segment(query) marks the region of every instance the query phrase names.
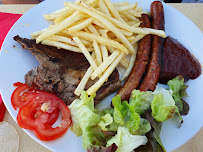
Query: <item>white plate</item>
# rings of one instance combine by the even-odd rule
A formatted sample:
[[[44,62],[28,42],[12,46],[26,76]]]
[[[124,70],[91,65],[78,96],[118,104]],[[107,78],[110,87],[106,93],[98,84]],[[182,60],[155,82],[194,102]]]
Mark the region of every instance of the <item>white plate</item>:
[[[0,63],[0,83],[1,93],[5,104],[8,110],[14,119],[15,121],[18,112],[13,109],[10,101],[11,95],[14,89],[13,84],[15,82],[24,82],[24,75],[30,70],[38,65],[38,63],[35,58],[30,52],[22,49],[20,44],[19,44],[13,40],[14,35],[19,35],[22,37],[30,38],[30,33],[36,31],[40,30],[48,26],[50,24],[43,18],[42,14],[46,14],[63,7],[64,0],[48,0],[41,3],[30,10],[19,19],[12,28],[9,32],[4,42],[1,50]],[[180,129],[177,126],[177,119],[175,118],[164,123],[162,128],[161,137],[164,145],[167,151],[172,151],[181,146],[196,134],[200,130],[203,125],[203,110],[202,93],[203,75],[195,80],[190,80],[187,84],[189,85],[188,92],[189,96],[186,100],[190,106],[190,110],[188,115],[183,117],[184,121]],[[203,64],[203,51],[202,53],[203,45],[203,36],[201,31],[187,18],[182,14],[175,9],[171,7],[166,4],[162,4],[164,5],[165,17],[166,33],[179,40],[185,47],[189,49],[194,56]],[[35,140],[50,150],[59,152],[66,151],[70,151],[74,152],[85,151],[82,147],[82,141],[81,137],[76,137],[70,130],[62,137],[56,140],[48,142],[39,141],[32,132],[28,130],[24,131],[31,136]],[[152,0],[139,0],[138,3],[145,11],[149,11]],[[128,0],[132,3],[136,1],[133,0]]]

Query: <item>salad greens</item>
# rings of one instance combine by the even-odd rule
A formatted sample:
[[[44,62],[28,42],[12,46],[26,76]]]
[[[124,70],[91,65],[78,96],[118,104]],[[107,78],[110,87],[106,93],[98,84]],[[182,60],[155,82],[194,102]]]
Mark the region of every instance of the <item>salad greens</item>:
[[[175,107],[175,102],[170,91],[163,88],[157,86],[154,92],[155,95],[151,103],[152,115],[153,116],[155,120],[163,122],[173,117],[173,114],[174,116],[176,105]]]
[[[146,136],[134,135],[131,134],[127,128],[123,127],[118,127],[118,129],[117,134],[113,137],[107,142],[107,146],[109,146],[113,144],[114,143],[116,144],[118,148],[117,149],[118,152],[130,152],[134,150],[136,148],[141,145],[145,145],[146,144],[148,140]]]
[[[133,90],[129,101],[121,101],[120,95],[116,95],[112,100],[113,108],[100,111],[94,108],[94,99],[95,95],[89,97],[84,90],[81,94],[80,99],[75,99],[69,107],[72,115],[72,122],[71,130],[78,136],[82,136],[84,149],[90,151],[90,149],[98,151],[105,148],[108,149],[113,147],[112,144],[117,146],[116,152],[131,152],[136,148],[147,143],[149,139],[153,145],[160,145],[152,149],[163,149],[160,151],[166,151],[161,141],[160,134],[162,122],[172,118],[176,112],[179,114],[180,119],[182,119],[179,113],[180,107],[178,107],[182,101],[182,97],[187,95],[185,91],[186,87],[182,78],[175,78],[168,82],[169,90],[161,87],[157,87],[154,92],[150,91],[142,92],[138,90]]]
[[[116,123],[120,126],[124,126],[128,128],[131,134],[135,134],[136,130],[139,129],[140,118],[139,114],[136,113],[133,106],[130,106],[127,101],[125,101],[121,102],[121,100],[120,95],[116,95],[112,100],[112,101],[114,108],[114,115],[113,113],[115,123]]]
[[[153,92],[150,91],[142,92],[139,90],[133,90],[131,94],[130,100],[129,101],[130,105],[134,106],[135,111],[139,114],[143,114],[144,112],[150,108],[151,104],[151,102],[153,98],[154,97]]]
[[[77,136],[81,136],[82,134],[83,141],[83,145],[84,149],[86,149],[91,146],[105,146],[106,139],[105,138],[104,134],[98,124],[100,121],[100,117],[96,112],[94,108],[94,101],[93,99],[95,95],[93,96],[88,97],[87,93],[84,90],[81,94],[81,95],[80,99],[76,99],[69,107],[70,111],[71,111],[73,124],[71,127],[71,129]]]
[[[138,135],[145,135],[151,130],[151,126],[149,121],[143,118],[140,118],[140,121],[139,128],[136,132],[135,134]]]
[[[172,95],[175,101],[176,106],[179,108],[180,112],[183,110],[183,103],[182,99],[183,97],[187,97],[188,96],[186,90],[188,87],[188,86],[184,84],[184,78],[181,76],[177,76],[177,77],[173,79],[168,81],[167,85],[168,85],[170,90],[172,91]]]

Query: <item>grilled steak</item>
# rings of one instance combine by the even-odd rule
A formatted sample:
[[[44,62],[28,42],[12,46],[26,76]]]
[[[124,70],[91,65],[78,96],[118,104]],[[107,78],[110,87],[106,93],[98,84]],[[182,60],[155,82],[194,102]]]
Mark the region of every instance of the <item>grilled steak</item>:
[[[78,97],[74,95],[74,91],[77,87],[84,75],[89,65],[88,61],[86,59],[83,54],[69,51],[62,49],[57,49],[57,48],[40,44],[36,44],[35,40],[26,39],[19,36],[14,36],[14,40],[22,44],[23,48],[27,49],[35,56],[39,63],[39,66],[34,68],[25,75],[25,82],[28,86],[37,88],[37,89],[56,94],[59,98],[61,98],[68,106],[74,99]],[[114,71],[109,78],[107,82],[103,84],[101,88],[97,91],[97,95],[95,98],[95,104],[96,104],[109,94],[116,91],[120,88],[121,84],[119,77],[118,71],[114,69]],[[95,79],[94,81],[90,80],[88,82],[85,89],[87,89],[99,79]]]
[[[168,81],[174,78],[179,75],[182,75],[184,78],[185,82],[189,80],[190,79],[195,79],[200,76],[202,72],[202,68],[201,65],[195,57],[191,54],[189,50],[188,50],[179,42],[175,39],[169,36],[168,36],[165,41],[163,53],[162,66],[161,72],[159,80],[160,83],[167,84]]]

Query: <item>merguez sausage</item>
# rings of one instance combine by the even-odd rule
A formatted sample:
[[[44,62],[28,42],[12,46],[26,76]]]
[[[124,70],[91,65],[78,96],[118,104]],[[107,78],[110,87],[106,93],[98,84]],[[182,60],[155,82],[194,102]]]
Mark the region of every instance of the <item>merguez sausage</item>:
[[[133,90],[138,88],[138,87],[145,72],[148,62],[150,54],[151,39],[151,35],[148,35],[141,39],[138,46],[137,58],[132,69],[130,74],[122,87],[119,91],[118,93],[121,97],[121,99],[122,101],[127,100],[130,98],[130,95]],[[151,24],[150,17],[146,14],[142,14],[141,19],[142,22],[141,27],[151,28]]]
[[[151,56],[145,77],[139,88],[139,90],[144,91],[154,91],[158,82],[160,74],[161,67],[162,53],[164,41],[164,39],[158,36],[152,36],[152,51]],[[164,12],[162,3],[158,1],[154,1],[151,5],[151,10],[152,24],[152,28],[160,30],[164,30]]]

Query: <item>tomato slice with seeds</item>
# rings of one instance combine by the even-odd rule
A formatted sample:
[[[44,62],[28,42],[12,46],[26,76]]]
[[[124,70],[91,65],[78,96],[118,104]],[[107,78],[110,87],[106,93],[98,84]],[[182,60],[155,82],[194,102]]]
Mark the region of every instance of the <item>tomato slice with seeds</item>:
[[[31,97],[41,92],[43,91],[40,91],[33,89],[35,88],[30,88],[28,85],[23,83],[18,82],[13,84],[13,85],[17,87],[14,91],[11,97],[11,103],[14,109],[17,110],[17,108],[21,108],[27,101],[28,103]],[[46,123],[50,125],[53,125],[56,121],[58,118],[59,114],[59,110],[57,107],[47,118]],[[23,126],[23,128],[26,128],[26,126]],[[38,114],[39,116],[39,111]],[[42,114],[42,111],[41,112]]]
[[[71,124],[72,123],[70,111],[63,101],[54,95],[46,92],[38,92],[40,93],[34,95],[30,98],[28,102],[24,103],[22,107],[20,109],[17,118],[18,125],[23,128],[33,130],[39,139],[44,141],[48,141],[56,139],[60,137],[66,132],[68,128]],[[61,111],[63,116],[62,118],[62,122],[58,127],[54,128],[53,128],[51,124],[48,123],[48,119],[57,108]],[[46,108],[41,108],[44,106]],[[44,110],[42,112],[42,109],[46,109]]]

